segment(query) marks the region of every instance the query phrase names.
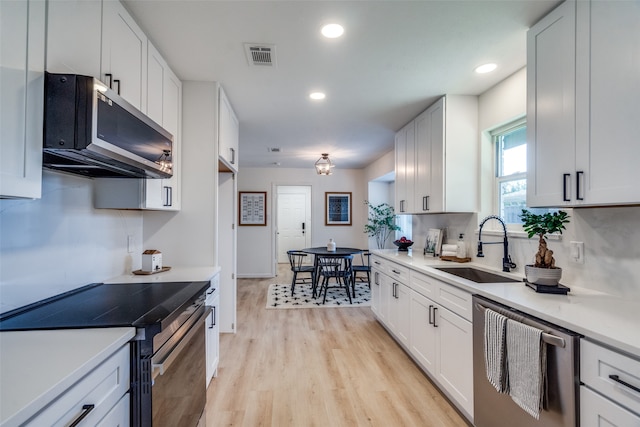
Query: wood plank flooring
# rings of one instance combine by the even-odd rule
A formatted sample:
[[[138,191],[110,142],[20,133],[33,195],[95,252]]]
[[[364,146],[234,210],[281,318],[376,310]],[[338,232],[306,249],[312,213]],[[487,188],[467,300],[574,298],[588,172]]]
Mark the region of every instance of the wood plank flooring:
[[[288,265],[280,265],[277,279],[238,279],[237,334],[221,334],[220,345],[221,357],[217,376],[208,387],[205,417],[207,427],[228,426],[279,426],[333,426],[467,426],[466,422],[454,409],[376,320],[369,307],[355,308],[265,309],[268,283],[290,283]]]

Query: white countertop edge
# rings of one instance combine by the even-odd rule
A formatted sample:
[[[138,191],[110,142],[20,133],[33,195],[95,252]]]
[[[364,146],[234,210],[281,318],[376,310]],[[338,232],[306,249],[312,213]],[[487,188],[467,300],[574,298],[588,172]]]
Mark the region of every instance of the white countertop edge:
[[[104,281],[105,284],[122,283],[142,283],[165,282],[177,282],[206,281],[211,280],[214,276],[220,272],[221,268],[218,266],[199,266],[197,267],[173,267],[168,271],[146,275],[135,275],[131,273],[114,277]]]
[[[128,327],[126,328],[104,328],[25,331],[0,332],[0,334],[12,334],[17,337],[28,338],[28,335],[45,334],[55,337],[61,337],[61,331],[65,335],[76,335],[73,339],[80,339],[77,335],[80,331],[102,335],[105,340],[104,344],[89,358],[78,364],[76,368],[57,382],[52,384],[42,393],[36,396],[27,396],[18,403],[19,408],[6,407],[8,399],[2,398],[4,402],[0,411],[0,427],[7,427],[20,426],[49,404],[70,387],[80,380],[135,336],[135,328]],[[11,356],[3,355],[3,362],[11,365],[7,366],[18,373],[32,368],[21,360],[11,360]],[[10,387],[15,391],[15,384],[8,384],[2,379],[2,387]],[[60,345],[69,345],[69,343],[60,340]],[[45,359],[42,366],[48,366]],[[0,351],[5,352],[3,344]],[[46,357],[43,351],[42,357]]]
[[[578,287],[572,285],[568,295],[546,294],[538,293],[522,284],[516,283],[480,284],[442,272],[433,268],[438,266],[457,267],[472,267],[502,275],[521,281],[523,277],[522,273],[506,273],[473,263],[459,263],[443,261],[438,258],[425,257],[421,254],[413,257],[411,253],[400,253],[396,250],[372,250],[373,253],[391,261],[399,263],[471,293],[480,295],[582,335],[588,339],[627,353],[636,358],[640,358],[640,335],[634,325],[640,324],[640,303],[600,292]]]

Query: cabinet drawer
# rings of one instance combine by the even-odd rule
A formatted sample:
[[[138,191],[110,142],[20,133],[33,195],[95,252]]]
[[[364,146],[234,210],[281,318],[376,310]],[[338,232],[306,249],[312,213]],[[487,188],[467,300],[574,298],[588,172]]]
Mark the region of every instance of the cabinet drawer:
[[[446,283],[438,281],[438,286],[437,290],[436,301],[456,314],[467,320],[472,321],[472,297],[471,293],[464,291]]]
[[[635,413],[640,414],[640,366],[640,361],[583,339],[581,339],[581,381],[589,387],[604,395]]]
[[[388,267],[388,263],[386,261],[381,258],[377,256],[372,256],[371,261],[371,265],[372,269],[376,269],[382,272],[386,273]]]
[[[628,427],[637,427],[640,423],[640,416],[629,411],[614,403],[584,386],[580,386],[580,423],[581,427],[600,427],[605,426]]]
[[[387,265],[386,273],[395,280],[400,281],[404,283],[409,283],[409,269],[398,264],[392,262],[388,262]]]
[[[410,271],[410,287],[415,291],[430,299],[435,300],[436,291],[437,287],[437,281],[430,277],[424,274],[414,271]]]
[[[28,421],[27,426],[68,426],[83,413],[83,405],[94,405],[94,407],[82,421],[82,425],[95,425],[104,418],[128,391],[130,384],[130,354],[129,345],[125,345],[81,380],[64,392],[50,404]]]

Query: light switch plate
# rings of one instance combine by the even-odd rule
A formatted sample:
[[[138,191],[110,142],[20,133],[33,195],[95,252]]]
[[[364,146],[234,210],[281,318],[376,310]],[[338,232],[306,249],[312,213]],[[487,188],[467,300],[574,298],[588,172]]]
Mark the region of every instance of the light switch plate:
[[[584,243],[576,241],[570,241],[570,255],[573,262],[580,264],[584,264]]]

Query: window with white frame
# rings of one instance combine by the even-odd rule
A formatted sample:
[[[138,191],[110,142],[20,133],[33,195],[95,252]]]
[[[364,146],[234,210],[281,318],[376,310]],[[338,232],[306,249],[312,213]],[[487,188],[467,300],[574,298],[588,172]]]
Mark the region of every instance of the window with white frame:
[[[536,213],[542,213],[550,210],[544,209],[528,209],[526,203],[526,183],[527,161],[526,128],[526,120],[522,118],[492,131],[491,136],[494,144],[495,154],[495,193],[496,211],[499,216],[503,218],[506,224],[521,224],[520,214],[524,208]]]

